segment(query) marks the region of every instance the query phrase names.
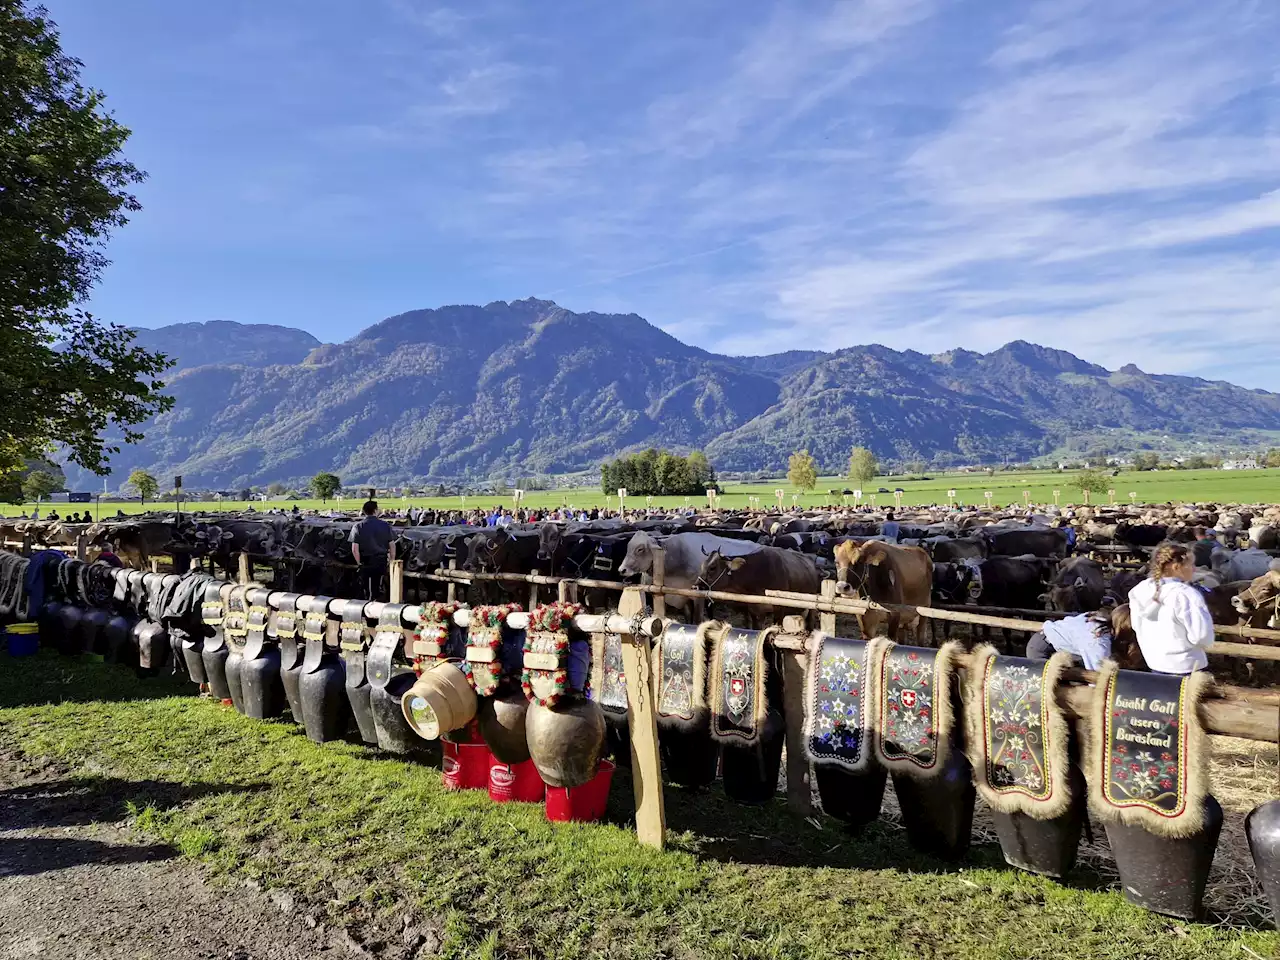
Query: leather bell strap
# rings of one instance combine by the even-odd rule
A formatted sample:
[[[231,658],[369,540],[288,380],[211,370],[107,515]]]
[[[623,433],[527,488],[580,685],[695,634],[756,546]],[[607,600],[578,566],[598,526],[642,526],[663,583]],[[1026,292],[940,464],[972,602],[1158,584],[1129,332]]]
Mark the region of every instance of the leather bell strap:
[[[270,591],[263,589],[251,589],[245,594],[248,605],[246,621],[246,644],[244,656],[248,660],[257,659],[261,654],[265,645],[267,629],[271,614],[271,609],[268,605]]]
[[[247,587],[237,585],[233,587],[227,597],[223,625],[224,632],[228,639],[240,639],[245,637],[247,633],[248,607],[246,597]]]
[[[297,606],[298,596],[294,594],[284,594],[278,599],[275,616],[269,627],[269,635],[281,641],[295,638],[298,634]]]
[[[345,653],[364,652],[366,645],[368,631],[364,616],[365,601],[352,600],[347,602],[343,607],[340,615],[339,638],[340,649]]]
[[[210,627],[221,627],[224,621],[225,607],[221,594],[222,584],[215,582],[205,588],[201,609],[201,616],[203,624]]]
[[[204,640],[204,648],[212,653],[222,649],[225,645],[224,625],[225,621],[225,603],[222,597],[223,583],[215,582],[208,585],[205,590],[201,608],[201,616],[203,624],[214,632]]]
[[[307,641],[316,640],[324,641],[328,617],[328,606],[332,598],[325,596],[309,597],[304,612],[302,635]]]
[[[372,687],[384,687],[396,673],[395,657],[403,641],[404,631],[401,622],[401,615],[405,605],[401,604],[386,604],[381,612],[366,659],[366,674]]]

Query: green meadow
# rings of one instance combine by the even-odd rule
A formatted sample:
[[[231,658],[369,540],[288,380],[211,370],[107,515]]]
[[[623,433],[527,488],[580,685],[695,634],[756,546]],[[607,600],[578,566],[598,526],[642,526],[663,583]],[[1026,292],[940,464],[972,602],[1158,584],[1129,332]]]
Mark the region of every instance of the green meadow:
[[[1080,491],[1073,485],[1077,472],[1034,471],[936,475],[927,480],[880,476],[865,487],[863,502],[874,502],[879,506],[894,505],[893,491],[901,488],[903,505],[947,504],[949,490],[955,490],[957,503],[983,505],[988,491],[994,505],[1054,503],[1055,490],[1062,505],[1084,503]],[[1116,502],[1163,503],[1205,502],[1280,503],[1280,469],[1231,471],[1207,470],[1123,472],[1112,479]],[[727,484],[719,502],[725,508],[777,505],[777,490],[783,490],[782,505],[808,507],[842,503],[844,490],[857,488],[856,482],[840,477],[821,477],[814,491],[800,492],[783,479],[754,484]],[[564,506],[617,508],[618,497],[605,495],[598,486],[525,493],[524,507],[545,508]],[[455,509],[512,505],[512,495],[487,494],[463,497],[415,497],[383,496],[380,501],[383,509],[404,509],[411,505]],[[172,509],[172,501],[144,504],[135,502],[91,504],[54,504],[60,515],[90,509],[103,517],[114,516],[118,509],[129,515],[153,509]],[[275,499],[251,504],[257,510],[298,505],[301,510],[356,509],[362,500],[357,497],[336,501]],[[220,502],[185,502],[182,509],[188,511],[228,512],[245,509],[250,503],[229,500]],[[653,507],[706,506],[706,497],[653,497]],[[2,504],[2,515],[14,516],[31,511],[33,505]],[[649,498],[632,496],[625,501],[628,507],[646,507]],[[1091,498],[1094,503],[1109,501],[1107,495]],[[47,515],[50,505],[45,504],[41,515]]]
[[[42,770],[45,778],[29,789],[40,797],[67,798],[106,821],[126,820],[142,837],[168,844],[182,857],[198,863],[233,896],[246,884],[290,891],[302,909],[340,927],[399,930],[404,914],[432,936],[434,949],[416,955],[449,958],[800,960],[1245,960],[1276,956],[1280,941],[1260,906],[1190,925],[1128,905],[1113,880],[1084,862],[1062,883],[1008,868],[990,837],[979,838],[963,864],[942,864],[912,849],[898,821],[886,817],[856,835],[829,818],[793,816],[780,799],[761,807],[735,806],[718,787],[698,792],[665,790],[670,843],[664,852],[641,846],[634,835],[632,785],[624,769],[617,772],[604,824],[549,824],[539,804],[494,805],[483,791],[446,792],[438,767],[383,754],[354,743],[312,744],[291,721],[258,722],[194,694],[194,686],[168,678],[140,681],[124,668],[51,656],[12,659],[0,654],[0,754],[11,771]],[[20,803],[25,787],[9,792]]]

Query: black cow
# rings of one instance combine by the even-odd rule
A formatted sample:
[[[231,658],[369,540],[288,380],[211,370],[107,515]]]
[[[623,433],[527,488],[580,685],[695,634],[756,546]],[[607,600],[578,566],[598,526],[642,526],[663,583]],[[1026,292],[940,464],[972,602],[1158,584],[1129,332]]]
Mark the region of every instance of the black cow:
[[[1035,609],[1041,606],[1040,597],[1046,585],[1046,580],[1053,567],[1053,563],[1042,558],[1028,557],[991,557],[964,563],[942,563],[934,565],[934,595],[940,604],[971,604],[1023,609]]]
[[[988,544],[988,555],[992,557],[1017,557],[1029,555],[1042,558],[1063,558],[1067,551],[1067,537],[1065,532],[1057,528],[988,526],[979,531]]]
[[[1169,529],[1168,525],[1150,524],[1139,524],[1124,522],[1117,524],[1116,539],[1121,543],[1133,546],[1151,548],[1157,546],[1168,539]]]
[[[1106,579],[1102,566],[1094,560],[1084,557],[1076,557],[1064,561],[1051,579],[1048,592],[1041,596],[1049,610],[1068,612],[1085,612],[1095,610],[1102,606]]]

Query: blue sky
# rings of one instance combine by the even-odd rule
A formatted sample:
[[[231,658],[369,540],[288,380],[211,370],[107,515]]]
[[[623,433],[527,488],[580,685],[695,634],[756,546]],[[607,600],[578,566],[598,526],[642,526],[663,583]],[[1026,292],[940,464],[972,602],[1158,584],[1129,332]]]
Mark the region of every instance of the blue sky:
[[[223,0],[209,5],[142,0],[46,0],[70,51],[134,135],[127,153],[151,175],[139,194],[145,208],[108,248],[114,261],[92,303],[105,319],[147,326],[214,319],[287,324],[339,341],[387,315],[421,307],[539,296],[576,310],[637,312],[688,342],[729,353],[881,343],[933,352],[960,345],[985,351],[1017,337],[1061,347],[1113,368],[1132,361],[1148,371],[1190,373],[1280,390],[1280,6],[1269,0],[1194,2],[927,0],[645,0],[641,2],[474,0],[452,7],[420,0]]]

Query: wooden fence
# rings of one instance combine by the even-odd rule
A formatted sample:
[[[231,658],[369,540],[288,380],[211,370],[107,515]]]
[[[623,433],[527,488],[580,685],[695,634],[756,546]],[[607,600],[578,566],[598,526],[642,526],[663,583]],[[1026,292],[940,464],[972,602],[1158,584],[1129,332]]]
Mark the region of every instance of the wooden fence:
[[[661,847],[665,841],[665,821],[654,697],[640,694],[650,670],[651,639],[660,633],[667,616],[666,601],[672,597],[786,609],[803,613],[782,616],[782,630],[770,640],[781,657],[785,724],[787,799],[791,810],[808,817],[812,812],[812,784],[803,738],[805,671],[811,640],[807,613],[817,612],[820,631],[836,635],[836,615],[858,615],[875,609],[942,621],[1037,632],[1043,622],[940,608],[876,604],[870,601],[837,597],[835,581],[824,581],[820,595],[772,591],[763,596],[667,587],[664,583],[664,554],[655,550],[652,584],[625,584],[616,581],[546,576],[538,574],[473,573],[445,568],[432,573],[405,572],[402,561],[392,559],[389,602],[402,603],[405,579],[420,579],[444,583],[451,601],[458,586],[478,581],[502,581],[527,584],[530,608],[538,604],[540,588],[555,587],[558,600],[574,601],[583,589],[604,589],[620,592],[616,616],[583,614],[574,624],[586,632],[609,631],[623,638],[624,670],[641,681],[627,685],[633,778],[638,834],[643,843]],[[1280,690],[1245,688],[1215,684],[1199,706],[1200,719],[1209,733],[1280,744]],[[1079,669],[1067,671],[1055,694],[1073,723],[1087,716],[1096,674]],[[1221,628],[1218,633],[1260,640],[1260,644],[1214,643],[1210,652],[1280,661],[1280,648],[1262,644],[1280,642],[1280,631]],[[254,558],[244,552],[239,557],[237,578],[242,585],[253,582]],[[403,612],[405,626],[416,624],[420,608],[410,605]],[[376,617],[385,605],[373,601],[365,605],[365,617]],[[958,659],[961,672],[973,668],[973,655],[965,654]],[[267,605],[274,606],[281,592],[272,592]]]

